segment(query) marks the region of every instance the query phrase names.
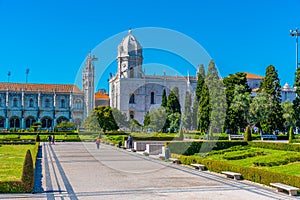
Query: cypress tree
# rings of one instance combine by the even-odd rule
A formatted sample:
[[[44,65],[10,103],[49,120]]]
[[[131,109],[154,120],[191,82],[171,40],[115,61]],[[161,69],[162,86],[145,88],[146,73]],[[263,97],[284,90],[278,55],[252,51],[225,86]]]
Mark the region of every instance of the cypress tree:
[[[293,102],[294,116],[295,121],[296,119],[296,126],[299,127],[300,125],[300,68],[297,68],[295,75],[294,87],[296,88],[296,97],[294,101]]]
[[[246,129],[244,139],[246,142],[251,141],[252,141],[252,137],[251,132],[249,126],[247,126]]]
[[[166,108],[167,104],[167,98],[165,89],[163,89],[162,97],[162,101],[161,106]]]
[[[250,93],[251,92],[251,88],[249,86],[247,82],[246,74],[241,72],[236,72],[238,73],[232,74],[224,78],[223,82],[226,88],[225,90],[226,96],[226,116],[225,121],[224,128],[229,130],[231,134],[232,133],[236,133],[238,128],[238,127],[235,121],[236,118],[240,117],[236,115],[239,113],[234,112],[232,109],[231,105],[234,99],[236,86],[243,86],[245,89],[242,91],[238,91],[242,94]]]
[[[191,117],[192,117],[191,110],[191,94],[188,90],[186,93],[185,101],[184,110],[184,115],[183,119],[184,127],[188,129],[192,128],[191,127],[192,120]]]
[[[294,140],[294,134],[293,129],[294,128],[290,127],[289,134],[289,143],[292,143],[293,138]]]
[[[211,111],[210,96],[208,88],[208,86],[204,83],[201,96],[199,103],[198,112],[198,131],[199,129],[202,133],[203,132],[207,131],[210,124],[210,115]]]
[[[203,86],[205,81],[204,82],[205,76],[205,71],[203,63],[202,66],[201,64],[197,73],[197,81],[195,95],[192,108],[192,125],[193,129],[197,129],[199,130],[198,124],[199,122],[198,115],[198,111],[199,103],[201,96]]]
[[[268,66],[266,70],[266,74],[261,83],[260,82],[259,92],[264,91],[269,95],[270,95],[270,101],[272,101],[272,103],[270,109],[270,115],[262,120],[261,122],[261,126],[262,126],[264,132],[271,133],[275,130],[283,130],[283,110],[281,106],[281,89],[280,82],[277,71],[274,66],[270,65],[271,66]]]
[[[207,74],[205,78],[205,83],[207,84],[209,92],[210,106],[211,110],[209,114],[210,116],[210,126],[212,126],[212,131],[215,132],[220,133],[224,124],[225,119],[226,115],[226,97],[223,83],[220,79],[217,69],[213,60],[209,63],[208,67],[208,71]]]
[[[168,97],[167,104],[167,111],[170,113],[176,113],[176,112],[180,114],[181,114],[181,108],[180,103],[178,98],[179,98],[178,94],[179,92],[177,87],[174,87],[172,91],[170,93]]]

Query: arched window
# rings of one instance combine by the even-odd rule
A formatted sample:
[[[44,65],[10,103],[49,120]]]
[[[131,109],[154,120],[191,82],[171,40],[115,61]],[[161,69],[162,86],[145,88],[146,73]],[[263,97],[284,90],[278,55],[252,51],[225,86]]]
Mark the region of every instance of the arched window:
[[[153,92],[151,92],[151,98],[150,102],[151,104],[155,104],[155,95],[154,97],[155,93]]]
[[[134,119],[134,111],[132,109],[129,113],[130,119]]]
[[[50,100],[49,99],[45,99],[45,107],[48,108],[50,107]]]
[[[63,99],[61,99],[61,108],[65,108],[66,107],[65,100]]]
[[[133,94],[130,95],[129,104],[134,104],[135,102],[135,95]]]
[[[18,107],[18,102],[17,98],[14,98],[13,101],[13,107]]]
[[[50,128],[52,125],[52,119],[49,117],[44,117],[44,119],[43,117],[41,121],[42,125],[42,128]]]
[[[30,99],[29,102],[29,107],[34,107],[34,103],[33,99]]]
[[[35,118],[32,116],[28,116],[30,117],[26,118],[25,123],[26,128],[30,128],[32,124],[32,123],[36,122]]]
[[[81,109],[82,107],[81,100],[79,99],[78,98],[75,102],[75,108],[77,109]]]
[[[60,117],[56,120],[57,124],[59,124],[64,121],[67,122],[69,121],[66,117],[62,116]]]
[[[15,116],[11,118],[10,121],[10,128],[20,128],[20,119],[17,117]]]

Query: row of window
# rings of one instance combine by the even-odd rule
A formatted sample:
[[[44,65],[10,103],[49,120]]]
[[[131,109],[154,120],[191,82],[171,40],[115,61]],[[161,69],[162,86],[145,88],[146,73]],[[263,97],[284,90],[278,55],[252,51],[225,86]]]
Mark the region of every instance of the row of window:
[[[155,93],[153,92],[151,92],[150,104],[155,104]],[[129,100],[129,104],[134,104],[135,102],[135,94],[131,94]]]
[[[19,117],[13,116],[15,117],[11,117],[8,122],[10,128],[21,128],[21,121]],[[40,126],[43,128],[48,128],[52,127],[52,122],[53,120],[49,117],[43,117],[41,121],[42,125]],[[30,128],[32,124],[32,123],[36,122],[36,119],[34,117],[30,116],[25,119],[25,128]],[[5,128],[5,119],[2,117],[0,117],[0,128]],[[57,124],[58,124],[63,121],[68,121],[68,119],[67,118],[62,116],[63,117],[60,117],[56,120]]]
[[[44,103],[44,107],[46,108],[50,108],[51,106],[51,101],[49,99],[45,99]],[[19,100],[16,98],[14,98],[12,102],[12,107],[19,107],[18,104],[19,104]],[[78,99],[78,100],[75,101],[75,108],[79,109],[82,108],[81,102],[82,101]],[[64,108],[68,107],[66,105],[66,101],[63,99],[61,99],[60,104],[60,108]],[[28,107],[32,108],[33,106],[34,108],[34,100],[32,99],[30,99],[28,105]],[[2,99],[0,99],[0,108],[2,104]]]

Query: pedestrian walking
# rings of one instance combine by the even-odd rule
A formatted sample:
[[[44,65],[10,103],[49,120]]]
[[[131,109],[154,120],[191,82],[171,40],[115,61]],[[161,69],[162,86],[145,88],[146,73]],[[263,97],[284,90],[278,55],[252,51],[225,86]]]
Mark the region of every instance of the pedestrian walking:
[[[54,145],[55,143],[55,136],[53,135],[52,139],[52,143],[50,144]]]
[[[50,134],[49,134],[47,138],[47,139],[49,143],[50,145],[52,141],[52,138]]]
[[[100,146],[100,138],[98,137],[96,141],[96,144],[98,150]]]

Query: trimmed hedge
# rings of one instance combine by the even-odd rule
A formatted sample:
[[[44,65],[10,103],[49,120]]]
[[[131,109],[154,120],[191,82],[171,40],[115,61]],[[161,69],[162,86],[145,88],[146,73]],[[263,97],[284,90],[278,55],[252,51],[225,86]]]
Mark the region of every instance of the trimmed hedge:
[[[283,174],[275,172],[272,172],[257,168],[253,167],[243,167],[230,164],[222,162],[209,159],[204,159],[196,157],[190,156],[176,155],[172,155],[172,157],[177,157],[180,161],[180,162],[184,164],[189,165],[192,163],[200,163],[204,165],[205,165],[208,170],[220,173],[223,171],[231,171],[239,173],[241,173],[243,179],[246,179],[251,181],[268,185],[273,182],[280,182],[289,185],[297,187],[300,187],[300,178],[299,176],[295,176]]]
[[[27,150],[24,161],[21,179],[20,181],[6,181],[0,182],[0,193],[6,193],[11,192],[9,193],[15,192],[19,193],[22,192],[22,193],[27,192],[31,192],[33,188],[34,184],[34,173],[35,165],[39,149],[39,143],[36,143],[33,151],[31,155],[30,150]]]
[[[30,150],[27,150],[23,166],[23,169],[21,181],[23,185],[24,189],[25,192],[29,192],[33,189],[34,181],[34,172],[33,161]]]
[[[209,152],[212,150],[220,150],[229,148],[235,146],[239,145],[244,146],[248,144],[247,142],[243,141],[223,141],[217,140],[219,141],[198,141],[182,142],[178,142],[174,141],[165,143],[168,147],[171,153],[177,154],[188,155],[193,155],[196,153],[203,152],[201,153]]]
[[[252,147],[263,148],[277,150],[291,151],[300,152],[300,144],[293,144],[285,143],[269,142],[249,142],[248,144]]]

